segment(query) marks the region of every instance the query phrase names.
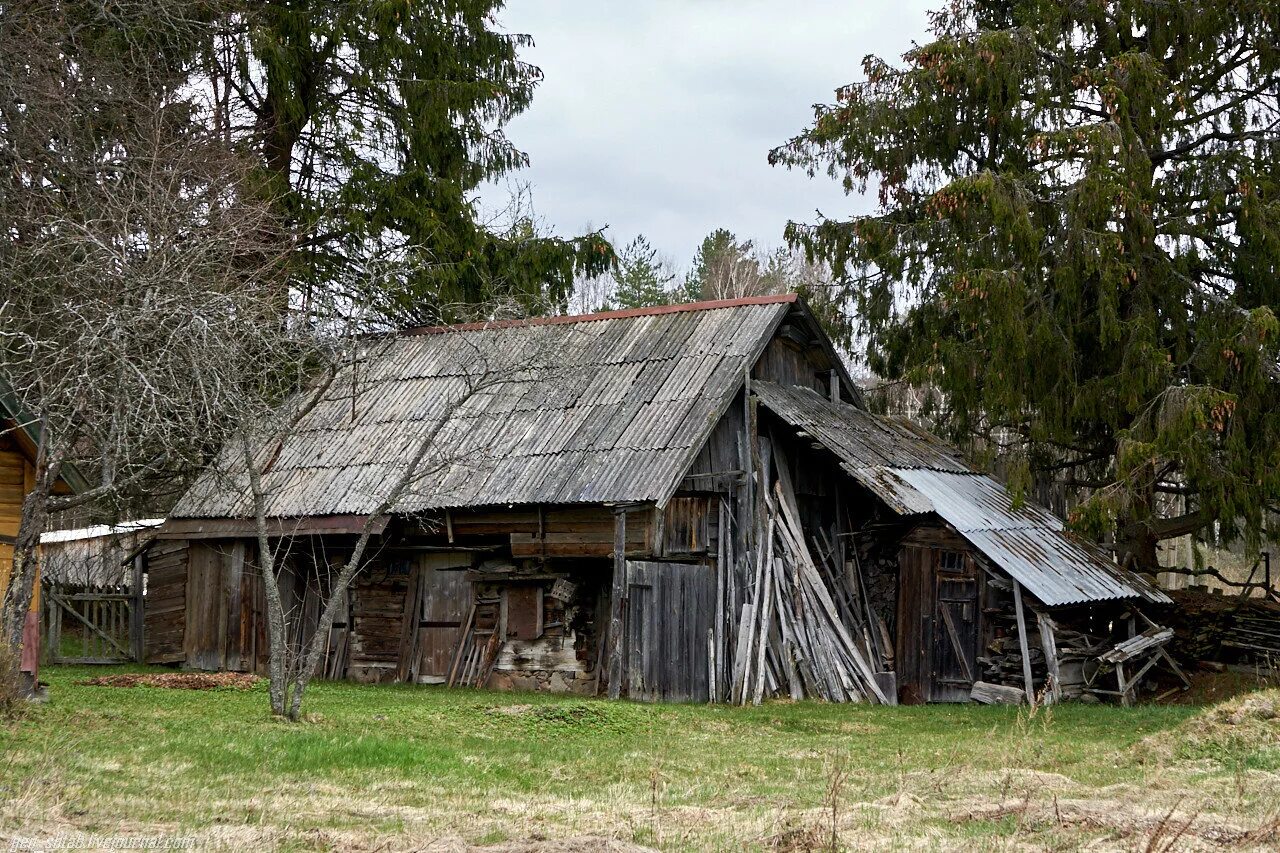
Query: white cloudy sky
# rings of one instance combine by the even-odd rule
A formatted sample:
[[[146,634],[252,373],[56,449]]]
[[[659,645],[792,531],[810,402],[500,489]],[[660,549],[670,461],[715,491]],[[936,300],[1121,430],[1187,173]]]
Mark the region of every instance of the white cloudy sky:
[[[812,221],[816,210],[839,217],[867,207],[865,200],[846,198],[835,181],[769,167],[767,152],[807,126],[813,103],[830,101],[836,86],[859,78],[862,57],[869,53],[896,58],[926,34],[926,10],[940,0],[772,0],[510,0],[500,19],[506,30],[531,34],[537,45],[524,54],[546,74],[529,111],[510,124],[508,133],[533,161],[516,179],[530,185],[535,213],[561,234],[581,233],[585,226],[608,226],[610,238],[619,244],[642,232],[679,267],[685,267],[704,234],[721,225],[764,246],[778,246],[786,220]],[[503,190],[488,190],[485,204],[496,203]]]

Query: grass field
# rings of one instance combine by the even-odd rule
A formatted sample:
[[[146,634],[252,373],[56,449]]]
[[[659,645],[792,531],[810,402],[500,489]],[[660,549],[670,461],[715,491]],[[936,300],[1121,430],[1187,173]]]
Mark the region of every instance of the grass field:
[[[200,691],[83,686],[76,682],[105,670],[68,667],[47,670],[52,700],[0,729],[0,850],[16,839],[49,839],[70,833],[195,838],[198,846],[240,849],[454,849],[543,850],[614,849],[823,849],[835,842],[842,849],[1112,849],[1116,850],[1277,849],[1280,845],[1280,721],[1265,714],[1237,726],[1224,725],[1194,708],[1067,706],[1038,711],[971,706],[891,708],[777,703],[755,708],[664,706],[432,688],[318,684],[307,697],[308,721],[294,726],[269,719],[265,689]]]

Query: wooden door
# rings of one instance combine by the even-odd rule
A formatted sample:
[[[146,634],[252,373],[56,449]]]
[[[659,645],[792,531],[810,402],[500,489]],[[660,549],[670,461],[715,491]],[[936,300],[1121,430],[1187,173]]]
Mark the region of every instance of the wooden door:
[[[973,681],[977,678],[977,661],[979,630],[979,582],[974,561],[967,551],[955,548],[908,544],[901,550],[898,601],[896,657],[900,701],[907,704],[923,702],[968,702]]]
[[[920,704],[930,698],[930,663],[928,653],[933,618],[932,561],[933,548],[906,545],[901,551],[899,561],[899,582],[897,616],[897,633],[895,654],[899,700],[902,704]]]
[[[190,669],[216,671],[224,667],[225,624],[222,604],[223,570],[217,543],[212,542],[197,542],[192,544],[188,553],[187,580],[185,588],[185,623],[183,641],[185,663]]]
[[[417,682],[438,683],[446,681],[454,653],[461,638],[462,626],[471,605],[472,589],[465,572],[456,568],[440,569],[425,563],[419,567],[419,577],[421,605],[417,644],[418,663],[415,674]]]
[[[707,565],[647,562],[628,562],[627,662],[629,697],[635,699],[653,701],[709,701],[708,632],[713,627],[715,592],[715,571]]]
[[[976,677],[978,641],[978,583],[973,559],[965,552],[950,550],[933,550],[935,610],[932,622],[931,688],[928,699],[937,702],[967,702]]]
[[[187,541],[158,540],[148,550],[145,555],[147,576],[144,614],[145,662],[156,664],[185,662],[185,623],[187,602],[188,559],[191,547]]]

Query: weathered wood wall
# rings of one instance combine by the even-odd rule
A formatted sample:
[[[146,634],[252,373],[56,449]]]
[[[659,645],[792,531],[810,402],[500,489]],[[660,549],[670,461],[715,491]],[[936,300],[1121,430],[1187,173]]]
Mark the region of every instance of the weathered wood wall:
[[[634,562],[627,563],[629,594],[628,632],[628,694],[630,698],[646,701],[706,702],[710,697],[708,635],[714,624],[716,589],[714,566],[680,563]]]
[[[600,606],[609,580],[609,565],[605,560],[537,563],[523,571],[475,573],[476,601],[497,599],[501,606],[501,628],[504,632],[487,684],[493,688],[545,690],[553,692],[593,693],[597,685],[600,641],[607,626],[607,609]]]
[[[752,377],[771,381],[786,386],[795,385],[814,389],[825,396],[829,394],[830,370],[834,367],[824,351],[816,346],[779,336],[769,343],[753,370]]]
[[[168,540],[155,542],[146,554],[147,576],[144,612],[145,662],[150,663],[179,663],[185,661],[185,623],[188,606],[186,590],[189,544],[186,540]]]
[[[12,569],[13,547],[20,525],[22,504],[27,493],[34,484],[34,469],[14,439],[7,435],[0,435],[0,596],[7,587],[9,576]],[[9,426],[8,421],[0,421],[0,429]]]
[[[501,537],[508,540],[512,558],[582,558],[607,557],[613,552],[613,514],[609,508],[601,506],[577,507],[535,507],[526,509],[475,511],[451,513],[446,526],[454,537]],[[645,553],[652,548],[651,520],[635,517],[635,523],[628,527],[627,552]]]

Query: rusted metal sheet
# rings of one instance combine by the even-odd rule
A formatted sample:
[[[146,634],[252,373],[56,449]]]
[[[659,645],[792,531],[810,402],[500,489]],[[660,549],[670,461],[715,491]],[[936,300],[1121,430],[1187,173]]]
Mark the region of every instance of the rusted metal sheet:
[[[416,481],[392,511],[399,514],[432,509],[540,503],[666,502],[780,323],[794,304],[793,296],[714,303],[678,310],[639,311],[521,323],[439,329],[369,340],[361,357],[342,374],[281,447],[262,450],[269,517],[356,516],[374,512],[424,440],[436,433]],[[206,472],[181,500],[170,516],[187,519],[247,518],[253,515],[247,479],[232,458],[220,473]]]
[[[1028,501],[1016,508],[1003,484],[968,467],[953,448],[905,419],[881,417],[845,403],[834,403],[810,389],[755,382],[752,387],[767,408],[835,454],[846,471],[901,515],[937,514],[1048,607],[1133,597],[1166,604],[1170,598],[1139,576],[1120,568],[1103,550],[1067,532],[1061,520],[1041,506]]]
[[[1121,569],[1105,552],[1066,531],[1063,522],[1043,507],[1028,501],[1015,509],[1008,489],[990,477],[975,473],[938,472],[926,469],[900,469],[893,472],[930,500],[934,511],[1048,607],[1112,599],[1139,598],[1167,604],[1169,597],[1135,574]]]

